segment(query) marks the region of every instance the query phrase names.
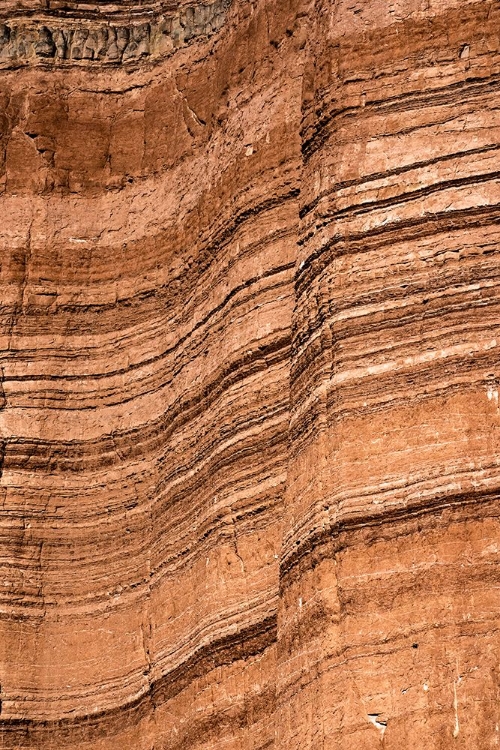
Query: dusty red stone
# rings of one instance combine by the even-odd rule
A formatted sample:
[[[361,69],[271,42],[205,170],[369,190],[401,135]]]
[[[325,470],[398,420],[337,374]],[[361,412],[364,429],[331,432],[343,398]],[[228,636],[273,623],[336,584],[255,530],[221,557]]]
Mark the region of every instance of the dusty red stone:
[[[500,14],[497,3],[460,0],[235,2],[206,6],[67,3],[64,7],[6,3],[0,13],[0,282],[1,286],[0,735],[2,748],[130,750],[333,750],[491,748],[498,744],[498,502],[499,480],[498,331]]]

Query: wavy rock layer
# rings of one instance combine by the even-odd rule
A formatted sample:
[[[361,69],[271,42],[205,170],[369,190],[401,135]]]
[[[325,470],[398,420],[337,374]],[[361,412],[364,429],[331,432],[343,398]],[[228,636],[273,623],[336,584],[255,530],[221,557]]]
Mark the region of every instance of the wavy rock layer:
[[[499,8],[496,2],[402,0],[398,3],[247,0],[194,6],[181,3],[5,4],[0,40],[2,72],[0,94],[1,284],[0,731],[1,747],[29,749],[243,750],[494,747],[498,740],[499,343]]]
[[[359,5],[355,14],[348,13],[348,3],[317,3],[304,92],[303,166],[291,377],[290,458],[281,565],[279,748],[488,748],[498,744],[498,559],[500,491],[498,377],[500,302],[499,248],[500,232],[499,7],[491,3],[442,2]]]

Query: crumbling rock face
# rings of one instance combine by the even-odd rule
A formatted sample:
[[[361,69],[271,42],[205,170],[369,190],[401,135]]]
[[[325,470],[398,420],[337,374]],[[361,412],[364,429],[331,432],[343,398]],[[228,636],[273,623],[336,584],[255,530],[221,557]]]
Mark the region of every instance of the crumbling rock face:
[[[145,58],[165,56],[199,36],[207,36],[219,30],[224,22],[230,0],[214,0],[211,4],[182,7],[166,12],[152,14],[140,6],[132,16],[130,8],[120,14],[116,14],[116,6],[106,13],[104,9],[98,8],[102,12],[87,13],[87,17],[73,14],[69,17],[56,11],[50,14],[40,12],[7,19],[0,26],[0,66],[25,65],[35,62],[61,64],[65,61],[95,61],[100,63],[116,64],[136,61]]]
[[[231,3],[34,2],[3,4],[0,33],[1,346],[0,431],[0,746],[7,749],[190,750],[328,750],[490,748],[499,743],[499,340],[500,9],[497,3],[460,0],[315,0],[235,0]]]

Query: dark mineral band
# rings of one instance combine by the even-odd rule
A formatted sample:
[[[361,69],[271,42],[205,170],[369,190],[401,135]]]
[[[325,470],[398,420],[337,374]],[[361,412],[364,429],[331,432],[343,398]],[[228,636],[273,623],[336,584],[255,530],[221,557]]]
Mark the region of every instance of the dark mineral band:
[[[86,64],[94,62],[104,64],[124,64],[147,58],[155,58],[167,56],[197,38],[210,35],[218,31],[224,23],[230,0],[216,0],[211,3],[185,7],[177,11],[165,12],[152,17],[147,12],[133,20],[115,18],[105,20],[77,19],[60,19],[56,17],[4,19],[0,26],[0,68],[31,64]]]

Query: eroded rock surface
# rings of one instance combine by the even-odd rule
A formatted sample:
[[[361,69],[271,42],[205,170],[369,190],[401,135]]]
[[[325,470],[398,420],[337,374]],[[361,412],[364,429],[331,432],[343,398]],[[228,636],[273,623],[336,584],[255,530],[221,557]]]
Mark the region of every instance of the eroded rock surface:
[[[65,60],[74,63],[78,61],[117,64],[165,56],[188,44],[197,37],[210,35],[222,28],[230,0],[215,0],[211,4],[182,7],[159,13],[141,6],[134,9],[126,7],[127,12],[117,13],[117,6],[110,9],[99,7],[82,18],[80,14],[84,8],[78,8],[68,17],[67,13],[53,10],[51,14],[36,12],[6,19],[0,26],[0,67],[33,64],[63,64]]]
[[[498,3],[451,0],[315,0],[234,0],[230,3],[34,2],[4,2],[0,15],[0,289],[0,459],[0,746],[7,749],[156,750],[332,750],[492,748],[499,744],[499,426],[500,8]]]

